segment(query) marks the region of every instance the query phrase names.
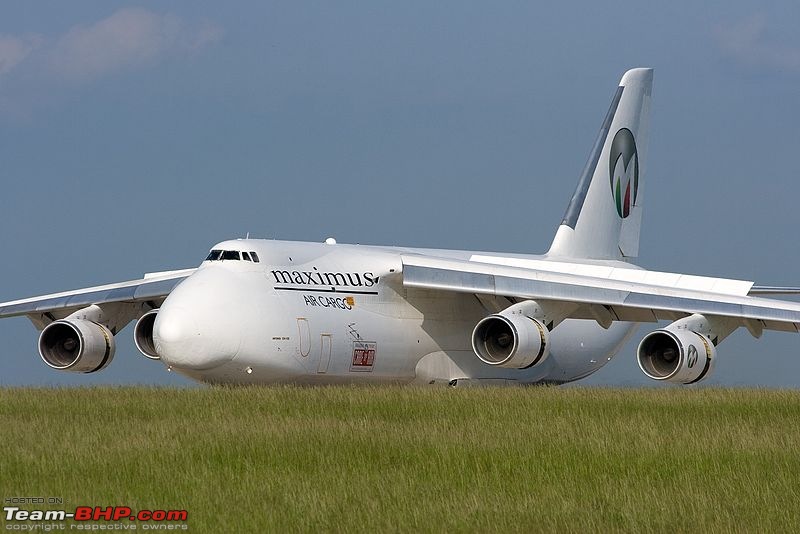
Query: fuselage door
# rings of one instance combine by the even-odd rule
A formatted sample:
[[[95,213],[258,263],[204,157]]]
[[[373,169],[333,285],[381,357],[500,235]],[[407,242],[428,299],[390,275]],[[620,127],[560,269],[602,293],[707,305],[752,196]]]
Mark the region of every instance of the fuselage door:
[[[309,355],[311,347],[310,346],[310,328],[307,318],[297,318],[298,332],[298,348],[301,356],[306,357]]]
[[[318,367],[318,373],[327,373],[330,361],[332,348],[332,334],[321,334],[320,339],[320,357]]]

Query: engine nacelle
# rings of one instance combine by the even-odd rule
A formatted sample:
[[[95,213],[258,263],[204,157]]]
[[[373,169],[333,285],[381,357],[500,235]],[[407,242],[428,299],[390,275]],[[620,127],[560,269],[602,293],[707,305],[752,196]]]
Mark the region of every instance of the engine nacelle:
[[[139,351],[146,357],[153,360],[159,360],[160,357],[156,351],[153,336],[153,329],[158,310],[157,308],[144,314],[136,323],[134,329],[134,338],[135,344]]]
[[[108,328],[98,323],[83,319],[68,319],[53,321],[41,331],[38,342],[39,352],[45,363],[52,368],[72,372],[90,373],[98,371],[104,368],[112,361],[115,351],[115,345],[114,336]]]
[[[472,348],[481,361],[489,365],[507,368],[524,369],[542,362],[549,353],[549,332],[543,323],[538,320],[519,313],[511,313],[507,310],[498,314],[491,315],[478,322],[472,334]]]
[[[687,329],[672,329],[668,327],[647,334],[640,343],[637,350],[637,360],[640,368],[650,379],[687,384],[691,384],[699,381],[710,375],[716,361],[716,348],[706,336]]]

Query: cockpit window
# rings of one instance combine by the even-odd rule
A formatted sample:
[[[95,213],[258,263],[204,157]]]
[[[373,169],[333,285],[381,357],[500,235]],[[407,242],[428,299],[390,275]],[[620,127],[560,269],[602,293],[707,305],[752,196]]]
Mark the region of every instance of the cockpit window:
[[[258,263],[259,259],[257,253],[253,251],[242,251],[242,252],[235,250],[223,250],[213,249],[205,260],[207,261],[236,260],[252,261]]]

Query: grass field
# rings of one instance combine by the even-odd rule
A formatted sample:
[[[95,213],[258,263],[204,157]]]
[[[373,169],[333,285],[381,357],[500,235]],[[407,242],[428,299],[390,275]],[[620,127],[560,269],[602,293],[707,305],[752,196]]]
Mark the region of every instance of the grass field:
[[[542,388],[514,389],[306,388],[164,388],[0,389],[0,496],[62,496],[68,509],[81,505],[99,506],[124,505],[137,509],[187,509],[190,532],[368,531],[800,531],[800,392],[708,389],[629,390]]]

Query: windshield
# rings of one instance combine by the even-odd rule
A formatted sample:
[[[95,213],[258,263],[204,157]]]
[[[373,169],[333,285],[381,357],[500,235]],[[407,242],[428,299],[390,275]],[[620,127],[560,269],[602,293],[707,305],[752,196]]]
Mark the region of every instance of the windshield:
[[[255,263],[259,263],[259,257],[255,251],[249,251],[225,250],[213,249],[206,258],[206,261],[238,260],[250,261]]]

